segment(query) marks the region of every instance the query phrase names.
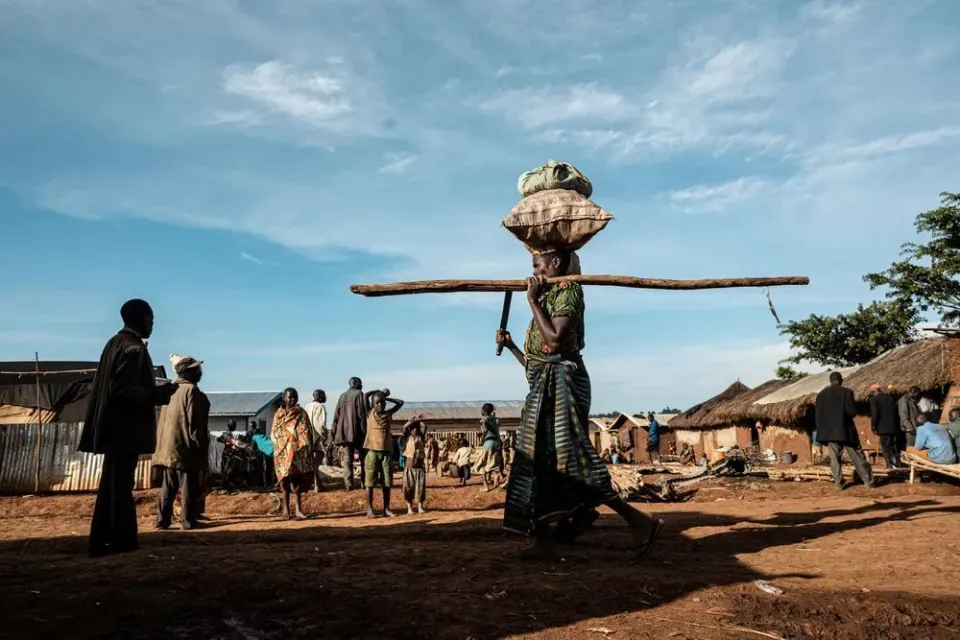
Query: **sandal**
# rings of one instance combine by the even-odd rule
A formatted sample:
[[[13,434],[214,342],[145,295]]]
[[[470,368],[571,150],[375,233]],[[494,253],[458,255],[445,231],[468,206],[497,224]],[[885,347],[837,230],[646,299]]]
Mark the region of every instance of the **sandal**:
[[[628,556],[628,563],[637,564],[648,558],[654,548],[657,541],[660,535],[662,527],[664,523],[662,519],[655,520],[650,534],[646,542],[631,550]]]

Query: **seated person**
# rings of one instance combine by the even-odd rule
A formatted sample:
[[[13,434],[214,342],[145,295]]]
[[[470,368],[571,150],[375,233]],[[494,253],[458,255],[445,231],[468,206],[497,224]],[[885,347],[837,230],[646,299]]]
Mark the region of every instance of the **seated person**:
[[[685,443],[681,445],[680,459],[680,463],[684,465],[690,465],[695,463],[695,453],[692,447]]]
[[[917,418],[917,429],[915,446],[907,446],[907,451],[937,464],[957,464],[957,458],[953,440],[946,428],[936,423],[928,422],[925,414],[920,413]]]

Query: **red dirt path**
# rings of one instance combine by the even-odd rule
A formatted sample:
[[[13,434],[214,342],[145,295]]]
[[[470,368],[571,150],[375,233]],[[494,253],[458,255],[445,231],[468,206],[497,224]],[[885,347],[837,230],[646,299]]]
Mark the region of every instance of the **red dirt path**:
[[[700,639],[755,638],[893,639],[960,638],[960,571],[957,560],[960,489],[948,485],[890,486],[871,492],[861,486],[838,494],[829,483],[776,483],[728,480],[705,483],[693,503],[649,507],[667,521],[663,542],[649,562],[636,568],[623,563],[628,537],[625,529],[611,513],[557,564],[521,564],[511,556],[524,542],[501,534],[498,520],[503,494],[447,486],[430,488],[431,514],[370,522],[360,516],[362,493],[330,492],[307,496],[306,507],[318,516],[306,522],[282,522],[269,515],[276,503],[269,495],[213,495],[208,499],[209,527],[196,532],[153,532],[154,492],[140,493],[141,551],[96,561],[83,556],[93,496],[1,498],[0,506],[0,638],[239,638],[245,640],[299,638],[601,638]],[[781,596],[766,595],[752,583],[763,578],[786,592]]]

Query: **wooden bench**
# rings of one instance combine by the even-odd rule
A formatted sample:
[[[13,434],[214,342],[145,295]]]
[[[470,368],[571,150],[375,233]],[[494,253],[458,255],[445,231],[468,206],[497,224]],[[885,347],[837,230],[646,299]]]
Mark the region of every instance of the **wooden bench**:
[[[932,462],[920,456],[907,452],[902,452],[902,459],[906,461],[910,464],[910,470],[909,483],[914,485],[915,481],[916,470],[928,471],[955,478],[960,479],[960,464],[945,465]]]

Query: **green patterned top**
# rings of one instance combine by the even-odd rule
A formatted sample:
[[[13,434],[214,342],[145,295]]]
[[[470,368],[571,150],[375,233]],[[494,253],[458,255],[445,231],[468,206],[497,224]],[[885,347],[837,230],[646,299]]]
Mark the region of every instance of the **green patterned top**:
[[[564,282],[553,286],[542,295],[539,302],[549,317],[553,318],[566,316],[574,319],[574,324],[565,337],[560,349],[560,354],[566,356],[577,355],[584,347],[584,298],[582,286],[574,282]],[[553,353],[545,343],[539,326],[534,318],[528,328],[524,348],[526,355],[549,355]]]

